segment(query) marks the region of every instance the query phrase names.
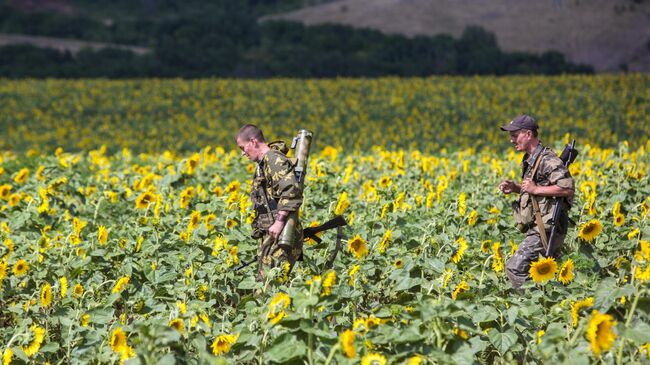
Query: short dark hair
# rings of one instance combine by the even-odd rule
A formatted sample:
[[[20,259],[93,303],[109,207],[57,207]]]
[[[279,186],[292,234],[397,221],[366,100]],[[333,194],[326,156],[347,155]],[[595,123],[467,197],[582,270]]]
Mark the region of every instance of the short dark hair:
[[[265,138],[261,129],[254,125],[250,124],[247,124],[242,127],[237,134],[236,139],[240,139],[246,141],[248,141],[254,138],[261,142],[265,142]]]

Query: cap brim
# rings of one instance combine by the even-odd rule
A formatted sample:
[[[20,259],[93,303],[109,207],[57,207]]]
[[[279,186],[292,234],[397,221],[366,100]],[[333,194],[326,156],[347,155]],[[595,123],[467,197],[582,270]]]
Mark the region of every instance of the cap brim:
[[[508,124],[500,127],[501,130],[504,131],[515,131],[521,129],[520,127],[514,126],[512,124]]]

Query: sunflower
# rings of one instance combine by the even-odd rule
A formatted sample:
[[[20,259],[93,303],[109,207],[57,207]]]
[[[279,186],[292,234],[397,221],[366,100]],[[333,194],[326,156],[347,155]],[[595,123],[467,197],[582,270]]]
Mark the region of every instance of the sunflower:
[[[452,299],[455,300],[457,299],[458,295],[459,295],[468,290],[469,290],[470,287],[469,286],[465,281],[461,281],[456,287],[452,294]]]
[[[362,357],[361,364],[362,365],[385,365],[387,362],[386,357],[378,353],[370,353]]]
[[[392,238],[392,231],[389,229],[387,229],[384,234],[379,244],[379,251],[380,253],[384,253],[390,242]]]
[[[335,215],[342,215],[345,211],[350,205],[347,192],[343,192],[340,196],[336,206],[335,209]]]
[[[356,357],[356,350],[354,345],[354,341],[356,334],[354,331],[348,329],[343,332],[340,336],[339,340],[343,351],[346,357],[352,359]]]
[[[395,268],[400,269],[402,268],[404,264],[402,259],[399,259],[395,260],[393,264]]]
[[[358,234],[352,238],[348,243],[348,252],[352,252],[354,256],[358,259],[360,259],[367,255],[368,253],[366,242],[362,237]]]
[[[214,355],[219,355],[224,353],[228,353],[233,345],[237,340],[240,334],[234,335],[220,334],[215,340],[211,346]]]
[[[30,328],[33,333],[33,339],[31,343],[26,347],[23,346],[22,349],[28,357],[35,355],[39,350],[44,339],[45,329],[42,328],[36,325],[32,325]]]
[[[472,210],[469,215],[468,218],[468,223],[470,227],[472,227],[476,224],[477,220],[477,215],[478,215],[476,210]]]
[[[172,319],[174,320],[169,321],[168,326],[173,328],[177,330],[178,332],[182,334],[184,331],[184,325],[183,320],[179,318]]]
[[[422,357],[418,355],[413,355],[415,356],[410,357],[407,363],[407,365],[421,365],[423,360]]]
[[[100,245],[103,245],[107,243],[108,236],[108,232],[105,226],[99,226],[98,229],[98,241]]]
[[[129,282],[130,278],[130,276],[124,276],[117,280],[112,290],[112,293],[120,293],[125,289]]]
[[[490,244],[493,242],[490,240],[486,240],[481,243],[481,249],[482,253],[488,253],[490,249]]]
[[[391,186],[392,185],[392,181],[390,177],[384,175],[384,176],[381,177],[378,184],[380,188],[387,188]]]
[[[571,311],[572,321],[573,327],[577,327],[579,318],[579,310],[584,309],[592,307],[594,298],[593,297],[589,297],[585,299],[572,304]]]
[[[85,328],[86,327],[87,327],[90,321],[90,315],[86,313],[87,314],[83,314],[80,320],[80,325]]]
[[[136,198],[136,208],[139,209],[147,209],[151,203],[153,203],[156,199],[154,194],[148,191],[141,194],[141,195]]]
[[[8,365],[10,364],[12,360],[13,352],[10,347],[6,347],[4,351],[2,357],[2,364],[4,365]]]
[[[121,327],[116,328],[111,334],[110,341],[110,346],[113,351],[117,353],[121,353],[127,346],[127,342],[126,335],[123,331]]]
[[[557,270],[557,264],[554,258],[550,257],[548,258],[541,258],[537,261],[533,262],[529,270],[529,273],[533,281],[537,283],[545,283],[553,278]]]
[[[458,202],[457,206],[459,215],[463,217],[465,216],[467,207],[466,204],[466,194],[463,192],[461,192],[458,197]]]
[[[0,289],[2,285],[2,282],[6,276],[7,268],[8,265],[5,259],[1,260],[0,261]]]
[[[595,239],[599,235],[602,230],[602,225],[600,221],[595,219],[586,223],[580,228],[579,237],[585,241],[589,242]]]
[[[19,204],[21,199],[21,196],[18,194],[11,194],[9,198],[9,204],[12,208],[13,207]]]
[[[18,184],[22,184],[26,181],[29,176],[29,169],[25,168],[24,168],[20,170],[14,178],[14,181]]]
[[[573,259],[568,259],[568,260],[564,262],[559,271],[558,275],[558,279],[562,284],[566,285],[570,283],[574,278],[574,272],[573,274],[574,264],[572,260]]]
[[[84,289],[82,285],[78,283],[73,287],[73,293],[72,291],[73,296],[77,297],[81,297],[83,295],[84,291]]]
[[[451,258],[452,262],[457,264],[461,259],[463,257],[464,253],[468,247],[466,240],[462,237],[459,237],[456,242],[458,245],[458,247],[456,251]]]
[[[596,357],[600,357],[600,353],[611,348],[617,335],[613,332],[613,328],[616,324],[612,316],[598,312],[597,310],[594,310],[587,329],[587,338],[590,342],[592,350]]]
[[[639,228],[634,228],[634,229],[630,231],[627,235],[627,238],[630,240],[632,240],[639,236],[640,232]]]
[[[67,296],[68,286],[68,282],[66,277],[64,276],[59,278],[60,290],[60,294],[61,298],[65,298],[66,294]]]
[[[614,225],[618,227],[622,226],[624,224],[625,220],[625,216],[622,214],[616,214],[614,217]]]
[[[195,171],[195,169],[198,165],[200,159],[200,155],[197,153],[194,154],[185,161],[185,170],[188,175],[193,175]]]
[[[537,344],[540,344],[542,342],[542,338],[545,333],[545,331],[543,330],[539,330],[536,334]]]
[[[231,229],[237,226],[237,221],[233,219],[227,219],[226,224],[226,228]]]
[[[502,272],[504,269],[504,260],[500,247],[500,242],[495,242],[492,246],[493,255],[492,268],[495,272]]]
[[[6,184],[4,184],[0,186],[0,198],[6,200],[8,199],[11,193],[12,187],[13,186]]]
[[[15,264],[13,268],[13,272],[15,276],[19,277],[23,276],[28,272],[29,268],[29,264],[23,259],[19,259]]]
[[[325,277],[322,284],[322,296],[326,296],[331,294],[331,287],[336,284],[336,272],[334,271],[330,271]]]
[[[291,299],[288,294],[280,292],[273,297],[269,304],[269,311],[267,315],[267,319],[271,320],[271,323],[276,324],[286,316],[284,309],[288,308],[291,303]]]
[[[53,297],[51,285],[49,283],[45,283],[41,288],[40,293],[40,302],[42,307],[48,308],[52,303],[52,299]]]

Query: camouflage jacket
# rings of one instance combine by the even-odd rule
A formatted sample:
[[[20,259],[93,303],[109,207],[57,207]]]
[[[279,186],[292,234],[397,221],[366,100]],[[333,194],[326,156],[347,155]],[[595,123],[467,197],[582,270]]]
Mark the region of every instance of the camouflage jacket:
[[[255,237],[270,227],[274,220],[274,213],[280,210],[291,212],[297,211],[302,203],[302,190],[296,179],[292,162],[281,152],[271,149],[261,158],[257,165],[251,187],[251,201],[256,213],[256,217],[253,223],[253,233]],[[266,205],[265,196],[269,203],[270,213]]]
[[[532,153],[524,155],[521,165],[522,169],[522,179],[529,178],[533,180],[537,185],[544,186],[556,185],[563,188],[574,188],[574,181],[561,159],[557,156],[553,150],[546,148],[540,143]],[[549,223],[552,219],[552,214],[554,199],[553,197],[534,196],[538,202],[544,223]],[[531,195],[521,191],[519,201],[519,210],[524,216],[519,218],[523,221],[534,222],[534,217],[528,212],[532,212]],[[561,200],[561,208],[565,213],[569,209],[573,201],[573,196]],[[538,158],[541,159],[534,177],[532,175],[534,165]]]

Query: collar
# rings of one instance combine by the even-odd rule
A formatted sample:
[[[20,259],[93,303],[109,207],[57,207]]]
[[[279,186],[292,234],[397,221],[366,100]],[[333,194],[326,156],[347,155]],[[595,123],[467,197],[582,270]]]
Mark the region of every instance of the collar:
[[[528,166],[532,166],[535,162],[538,157],[544,149],[544,147],[541,142],[540,142],[535,149],[530,155],[526,154],[524,157],[525,162]]]

